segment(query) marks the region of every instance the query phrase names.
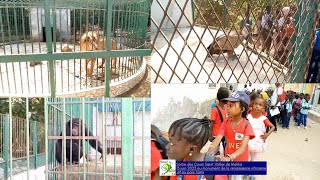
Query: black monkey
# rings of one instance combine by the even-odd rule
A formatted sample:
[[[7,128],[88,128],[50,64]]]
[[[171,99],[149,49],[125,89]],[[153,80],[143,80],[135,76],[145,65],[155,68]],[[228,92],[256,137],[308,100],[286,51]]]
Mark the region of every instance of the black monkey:
[[[81,158],[82,158],[83,154],[83,146],[82,139],[66,139],[66,159],[67,159],[66,163],[70,162],[71,163],[78,163]],[[72,121],[67,121],[66,126],[66,137],[71,136],[77,136],[81,137],[83,135],[82,130],[82,126],[81,119],[77,118],[73,118]],[[56,159],[60,165],[61,164],[63,163],[63,150],[62,148],[63,144],[63,140],[59,139],[56,144]],[[92,147],[102,154],[103,152],[101,143],[99,140],[95,140],[91,139],[90,140],[86,139]],[[87,136],[93,136],[92,132],[85,126],[85,130],[84,135]],[[71,147],[72,145],[72,152],[70,152]],[[97,150],[96,147],[96,143],[98,143],[97,146]],[[72,122],[72,130],[71,127],[71,123]],[[60,135],[61,137],[62,135],[62,131]],[[86,156],[88,155],[87,153]]]

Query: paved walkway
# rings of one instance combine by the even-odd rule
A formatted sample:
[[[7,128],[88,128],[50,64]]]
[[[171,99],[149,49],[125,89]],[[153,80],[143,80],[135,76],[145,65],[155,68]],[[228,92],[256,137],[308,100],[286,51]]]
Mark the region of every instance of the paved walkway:
[[[224,32],[212,29],[210,31],[202,27],[194,27],[194,29],[188,28],[179,28],[176,32],[172,29],[164,29],[156,36],[156,32],[152,32],[152,38],[156,38],[154,45],[155,49],[152,55],[152,66],[154,70],[152,73],[152,82],[163,83],[163,82],[178,83],[196,83],[194,82],[205,83],[211,82],[216,83],[226,83],[224,82],[235,83],[239,82],[246,83],[249,79],[250,82],[263,83],[275,82],[277,81],[282,82],[287,75],[286,72],[279,71],[279,68],[273,68],[266,58],[258,53],[246,48],[241,45],[235,49],[235,52],[239,58],[227,58],[227,55],[223,56],[213,55],[213,58],[206,58],[207,53],[206,48],[213,40],[212,33],[214,37],[216,33],[220,36]],[[159,73],[160,77],[157,78],[156,72]],[[166,40],[170,41],[170,46]],[[177,33],[180,32],[181,36]]]
[[[316,122],[309,118],[308,119],[308,129],[297,129],[297,125],[295,127],[293,121],[290,122],[290,130],[286,129],[278,128],[278,132],[271,134],[268,140],[268,148],[265,153],[261,154],[262,159],[267,161],[268,165],[267,170],[268,168],[267,176],[259,177],[258,176],[257,180],[270,180],[268,179],[277,180],[312,180],[319,179],[320,175],[320,158],[319,153],[320,143],[319,139],[320,135],[320,123]]]

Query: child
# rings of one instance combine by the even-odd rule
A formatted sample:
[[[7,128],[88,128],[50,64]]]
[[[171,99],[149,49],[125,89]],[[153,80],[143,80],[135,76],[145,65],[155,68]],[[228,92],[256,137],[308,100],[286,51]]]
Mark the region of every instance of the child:
[[[222,99],[229,97],[229,92],[228,88],[224,87],[220,87],[217,93],[217,98],[219,102],[216,105],[212,110],[211,112],[210,119],[211,119],[213,123],[212,130],[212,135],[210,134],[209,140],[211,140],[211,141],[217,136],[218,132],[219,129],[222,123],[226,118],[226,112],[224,108],[224,107],[226,103],[225,101],[222,101]],[[225,136],[222,140],[222,144],[225,152],[225,145],[226,147],[225,140]]]
[[[265,150],[266,146],[266,145],[265,141],[270,134],[274,131],[275,127],[267,118],[267,117],[262,114],[262,110],[266,107],[266,102],[261,95],[257,95],[255,99],[253,99],[253,111],[248,115],[248,119],[250,123],[251,124],[255,134],[255,138],[250,140],[249,141],[248,146],[249,144],[250,161],[257,161],[258,159],[257,157],[259,153],[263,152]],[[266,126],[270,127],[270,129],[267,134],[266,132]],[[254,178],[254,175],[250,177]]]
[[[251,114],[252,113],[254,100],[259,96],[260,96],[260,93],[251,93],[250,98],[250,103],[249,107],[248,114]],[[267,116],[267,113],[265,108],[261,110],[263,111],[261,112],[263,116]]]
[[[248,143],[249,139],[253,139],[255,136],[252,127],[246,118],[247,117],[248,107],[250,102],[250,98],[245,92],[241,91],[235,91],[229,98],[223,99],[228,101],[227,104],[227,114],[229,119],[223,122],[219,130],[218,135],[211,145],[209,149],[208,153],[212,153],[218,146],[221,140],[224,135],[226,136],[227,145],[226,150],[226,156],[223,160],[230,161],[248,161],[249,157]],[[241,179],[241,176],[236,175],[235,178],[237,179]]]
[[[296,117],[296,112],[297,110],[295,106],[297,101],[299,97],[299,94],[295,93],[294,92],[294,96],[292,97],[294,97],[292,101],[292,109],[293,107],[292,114],[290,115],[294,116],[294,120]]]
[[[302,93],[300,93],[300,95],[296,102],[295,103],[296,112],[295,114],[295,118],[296,126],[299,118],[300,120],[300,114],[302,99],[304,98],[304,94]]]
[[[213,158],[211,155],[201,153],[200,151],[204,145],[208,142],[209,137],[211,133],[210,120],[206,119],[185,118],[176,121],[172,123],[169,129],[169,142],[166,147],[167,153],[169,159],[175,159],[179,161],[208,161],[208,159]],[[197,180],[206,178],[207,179],[213,179],[211,174],[211,178],[209,178],[209,175],[180,175],[169,178],[172,179]],[[215,175],[214,179],[226,180],[228,179],[227,175]]]
[[[287,112],[287,105],[289,102],[289,94],[287,91],[287,94],[283,101],[281,103],[281,107],[280,114],[281,118],[280,125],[282,124],[282,128],[284,128],[285,124],[284,126],[284,121],[286,120]]]
[[[303,123],[305,129],[307,129],[307,120],[308,112],[311,108],[310,104],[307,102],[310,100],[310,96],[309,94],[305,94],[305,98],[302,100],[300,113],[300,117],[298,123],[298,129],[300,129],[300,124]]]
[[[151,180],[167,180],[170,178],[166,177],[160,177],[159,172],[160,168],[159,165],[159,161],[162,159],[168,159],[168,158],[166,154],[166,145],[169,143],[165,136],[163,135],[158,127],[154,125],[151,125]]]
[[[285,129],[285,128],[289,129],[289,124],[291,116],[292,110],[293,109],[292,106],[293,96],[291,95],[287,95],[286,99],[285,110],[284,122],[283,123],[282,128]]]

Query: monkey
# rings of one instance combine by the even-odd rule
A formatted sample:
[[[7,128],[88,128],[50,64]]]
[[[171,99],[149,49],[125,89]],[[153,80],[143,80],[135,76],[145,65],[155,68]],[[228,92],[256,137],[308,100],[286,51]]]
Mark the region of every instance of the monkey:
[[[104,50],[106,49],[105,45],[106,39],[103,37],[97,36],[99,35],[95,32],[93,31],[89,31],[85,33],[84,33],[81,38],[80,41],[80,51],[89,51]],[[86,61],[86,76],[92,76],[93,71],[96,60],[96,58],[87,58]],[[113,40],[111,40],[111,48],[112,50],[116,50],[117,48],[117,43]],[[115,68],[116,64],[116,58],[112,58],[112,68]],[[105,58],[103,58],[102,63],[99,67],[100,68],[102,68],[105,63]],[[88,66],[90,63],[90,69]]]
[[[82,139],[66,139],[66,163],[78,164],[83,155],[83,146]],[[82,137],[83,134],[82,129],[83,123],[82,125],[81,119],[77,118],[73,118],[72,121],[70,121],[66,122],[65,127],[66,125],[66,137],[75,136]],[[59,164],[63,164],[63,141],[64,140],[60,139],[56,142],[56,159]],[[97,150],[101,153],[101,155],[100,160],[102,157],[103,151],[101,142],[99,140],[95,140],[91,139],[90,140],[86,139],[93,148]],[[84,125],[85,126],[85,130],[84,135],[87,136],[93,136],[92,132]],[[91,161],[90,160],[88,153],[87,155],[86,153],[87,160]],[[61,137],[62,135],[62,131],[60,135]],[[71,150],[70,152],[71,148],[72,146],[72,152]],[[72,129],[71,126],[71,122],[72,124]]]

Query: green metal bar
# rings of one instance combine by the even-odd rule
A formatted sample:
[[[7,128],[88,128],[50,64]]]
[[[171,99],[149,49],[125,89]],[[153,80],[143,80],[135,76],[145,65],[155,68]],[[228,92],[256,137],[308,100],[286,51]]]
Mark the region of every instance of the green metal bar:
[[[44,101],[44,105],[45,117],[45,153],[48,154],[49,154],[48,139],[48,126],[49,122],[48,107],[48,98],[46,97]],[[48,159],[48,155],[46,155],[45,158],[45,180],[48,180],[49,177],[47,176],[49,175],[48,170],[48,165],[49,161]],[[50,165],[52,163],[51,161]]]
[[[133,105],[132,98],[122,98],[121,102],[122,110],[122,124],[121,129],[122,149],[122,179],[133,179],[134,175],[134,161],[133,154],[132,152],[134,148],[133,137],[133,127],[134,123],[133,122]]]
[[[117,162],[116,159],[116,152],[117,142],[114,138],[113,145],[114,143],[114,162]],[[117,175],[116,177],[117,171],[116,164],[114,163],[114,179],[117,179]],[[115,112],[117,113],[119,110],[118,109],[114,109]],[[114,136],[118,135],[117,134],[116,131],[114,131]],[[110,101],[109,100],[108,106],[111,107]],[[114,127],[112,128],[117,129],[115,128],[116,124],[113,123],[113,125]],[[112,148],[110,148],[110,151],[112,151]],[[108,107],[107,109],[109,109]]]
[[[3,147],[4,151],[3,153],[5,164],[4,173],[4,177],[7,178],[8,178],[9,174],[9,165],[10,165],[8,153],[9,153],[9,147],[10,149],[9,145],[10,137],[9,131],[10,125],[9,126],[10,122],[10,117],[11,116],[7,115],[5,116],[4,117],[4,138],[3,136],[4,140],[4,149]],[[9,105],[10,107],[10,104]]]
[[[107,122],[106,124],[105,108],[105,98],[102,98],[102,138],[103,154],[103,174],[105,174],[106,174],[106,153],[107,155],[106,150],[106,136],[105,138],[106,132],[105,134],[106,130],[106,126]],[[105,180],[106,180],[106,176],[104,175],[103,178]]]
[[[69,59],[73,59],[73,58],[77,59],[92,58],[101,58],[105,57],[109,53],[109,56],[113,57],[117,57],[138,56],[149,56],[152,50],[148,49],[137,49],[135,50],[115,50],[110,52],[105,51],[85,52],[68,52],[62,53],[42,54],[30,54],[16,55],[4,56],[0,56],[0,62],[4,63],[15,62],[19,62],[34,61],[38,62],[41,61],[45,61],[42,59],[45,59],[51,62],[54,60]]]
[[[12,121],[13,123],[12,116],[12,99],[10,96],[9,101],[9,117],[10,121],[9,126],[9,135],[10,139],[9,143],[10,153],[9,152],[10,156],[10,178],[12,178],[12,169],[13,171],[12,162],[12,146],[13,148],[12,143],[13,145],[12,139],[13,141],[12,134]]]
[[[53,53],[52,46],[52,40],[51,21],[50,16],[50,0],[45,0],[44,10],[45,14],[45,18],[46,34],[47,53],[49,56]],[[49,65],[50,81],[51,93],[51,97],[55,97],[55,87],[54,70],[54,61],[49,61]]]
[[[112,15],[112,4],[113,4],[112,0],[109,0],[105,2],[104,11],[105,9],[105,15],[106,33],[106,51],[109,52],[110,52],[111,48],[111,39]],[[110,93],[110,63],[111,57],[113,57],[111,53],[106,53],[105,73],[105,97],[109,97]]]
[[[63,144],[63,170],[64,172],[63,179],[66,179],[67,175],[66,174],[67,171],[66,166],[66,158],[67,160],[66,155],[66,126],[65,128],[66,120],[66,109],[65,98],[63,98],[63,106],[62,104],[63,108],[62,112],[63,120],[62,125],[63,129],[62,127]]]
[[[82,121],[82,142],[84,146],[85,144],[85,132],[84,134],[85,130],[85,113],[84,115],[85,109],[85,99],[83,98],[81,99],[82,103],[81,105],[82,109],[82,112],[81,110],[82,114],[81,113]],[[86,178],[86,165],[84,165],[83,168],[83,179],[85,180]],[[86,152],[86,148],[83,148],[83,159],[85,156]]]
[[[36,169],[38,165],[37,162],[37,156],[38,152],[36,151],[38,151],[37,146],[38,148],[37,144],[38,140],[37,136],[38,138],[37,132],[38,134],[37,129],[38,129],[37,126],[37,122],[35,121],[33,121],[33,145],[34,161],[34,168]]]
[[[26,136],[27,142],[26,146],[27,152],[27,180],[29,180],[30,163],[30,159],[29,152],[30,151],[29,144],[29,133],[30,135],[29,130],[30,126],[29,125],[29,100],[30,99],[26,98]],[[33,142],[34,144],[34,141]]]

